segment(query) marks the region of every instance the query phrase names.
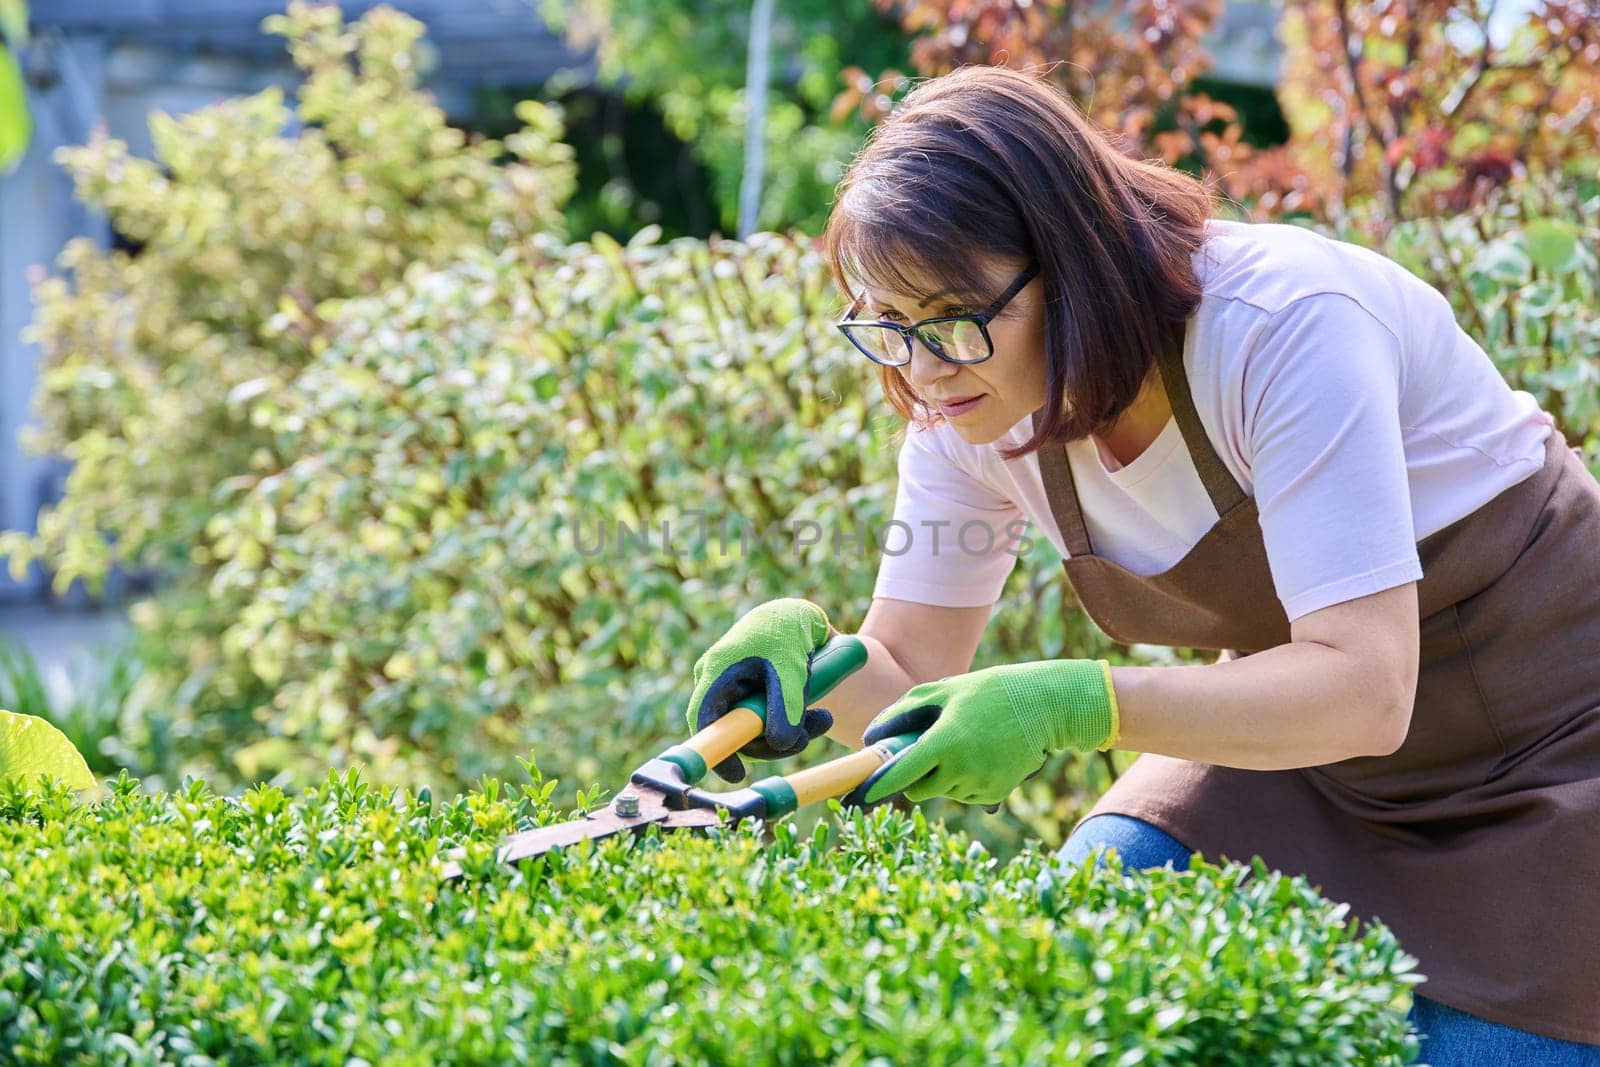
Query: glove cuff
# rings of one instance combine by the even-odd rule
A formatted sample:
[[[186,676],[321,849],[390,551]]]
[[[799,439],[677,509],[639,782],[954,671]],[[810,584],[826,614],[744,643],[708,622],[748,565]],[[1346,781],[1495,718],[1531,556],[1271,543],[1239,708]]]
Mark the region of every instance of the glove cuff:
[[[1103,751],[1115,744],[1120,736],[1120,720],[1109,664],[1106,660],[1071,659],[1019,665],[1002,674],[1002,684],[1021,728],[1031,747],[1044,752],[1097,749]]]
[[[1102,670],[1105,689],[1109,704],[1111,725],[1107,738],[1096,749],[1103,752],[1115,747],[1120,740],[1120,711],[1112,676],[1111,666],[1107,660],[1097,660],[1096,662]]]

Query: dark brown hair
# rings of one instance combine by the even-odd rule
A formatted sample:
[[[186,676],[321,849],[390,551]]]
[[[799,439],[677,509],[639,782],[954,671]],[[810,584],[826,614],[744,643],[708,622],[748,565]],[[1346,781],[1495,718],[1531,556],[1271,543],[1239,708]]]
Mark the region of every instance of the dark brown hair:
[[[1190,259],[1202,243],[1214,196],[1203,182],[1160,162],[1135,160],[1120,153],[1061,90],[1037,74],[993,66],[967,66],[918,84],[869,135],[841,181],[821,242],[838,289],[853,297],[846,275],[921,298],[928,289],[951,288],[966,302],[982,307],[996,296],[971,264],[1000,257],[1040,263],[1046,322],[1047,397],[1038,433],[1006,458],[1108,429],[1136,398],[1161,345],[1174,338],[1200,301],[1200,288]],[[889,403],[908,420],[938,421],[937,411],[923,404],[897,368],[880,366],[880,379]]]

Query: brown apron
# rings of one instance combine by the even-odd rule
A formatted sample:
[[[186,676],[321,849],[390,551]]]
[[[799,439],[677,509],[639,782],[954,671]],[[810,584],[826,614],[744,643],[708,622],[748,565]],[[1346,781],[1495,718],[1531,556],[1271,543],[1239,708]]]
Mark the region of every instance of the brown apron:
[[[1305,876],[1327,896],[1388,925],[1428,978],[1417,992],[1490,1021],[1568,1041],[1600,1044],[1600,486],[1559,432],[1551,431],[1543,469],[1417,545],[1424,575],[1419,584],[1420,670],[1410,734],[1396,753],[1276,772],[1227,768],[1148,753],[1139,757],[1088,814],[1119,813],[1146,820],[1211,859],[1262,857],[1271,868]],[[1111,560],[1093,555],[1064,447],[1039,452],[1047,495],[1067,548],[1066,575],[1086,613],[1114,640],[1248,653],[1290,642],[1289,626],[1271,577],[1256,508],[1222,464],[1195,411],[1178,343],[1164,351],[1157,364],[1184,440],[1220,519],[1174,567],[1153,576],[1137,576]]]

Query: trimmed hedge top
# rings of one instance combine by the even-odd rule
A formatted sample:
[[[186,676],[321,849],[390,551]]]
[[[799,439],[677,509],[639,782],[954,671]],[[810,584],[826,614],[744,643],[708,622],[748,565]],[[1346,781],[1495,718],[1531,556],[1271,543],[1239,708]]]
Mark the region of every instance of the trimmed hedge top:
[[[145,795],[125,773],[96,804],[79,803],[64,786],[0,781],[0,877],[11,886],[0,920],[0,1058],[29,1063],[841,1063],[1398,1064],[1416,1048],[1405,1018],[1414,963],[1380,924],[1362,928],[1300,880],[1234,865],[1124,875],[1117,869],[1056,872],[1050,856],[1031,849],[1003,867],[978,844],[895,810],[840,811],[804,836],[791,821],[583,843],[512,869],[495,863],[494,848],[504,833],[569,817],[549,805],[554,787],[529,764],[534,783],[518,791],[493,782],[436,807],[426,792],[372,788],[353,771],[293,800],[271,786],[226,799],[193,779],[172,795]],[[465,843],[467,879],[447,885],[436,877],[441,854]]]

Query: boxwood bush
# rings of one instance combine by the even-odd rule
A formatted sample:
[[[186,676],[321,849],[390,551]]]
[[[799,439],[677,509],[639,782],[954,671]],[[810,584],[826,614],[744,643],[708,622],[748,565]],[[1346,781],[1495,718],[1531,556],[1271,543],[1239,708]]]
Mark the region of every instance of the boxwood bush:
[[[9,896],[0,914],[0,1058],[17,1063],[287,1063],[808,1064],[971,1063],[1327,1065],[1403,1063],[1417,1048],[1405,1016],[1415,964],[1382,925],[1361,925],[1300,880],[1236,865],[1123,874],[1118,868],[1064,870],[1033,849],[1002,865],[978,844],[890,808],[839,813],[803,834],[792,821],[584,843],[513,868],[496,864],[493,847],[506,832],[563,818],[535,767],[521,790],[491,781],[442,805],[407,789],[375,788],[348,771],[293,800],[271,785],[221,798],[196,779],[170,794],[150,795],[124,774],[97,803],[80,803],[61,785],[0,781],[0,872]],[[466,878],[442,884],[437,863],[454,846],[466,847]]]

